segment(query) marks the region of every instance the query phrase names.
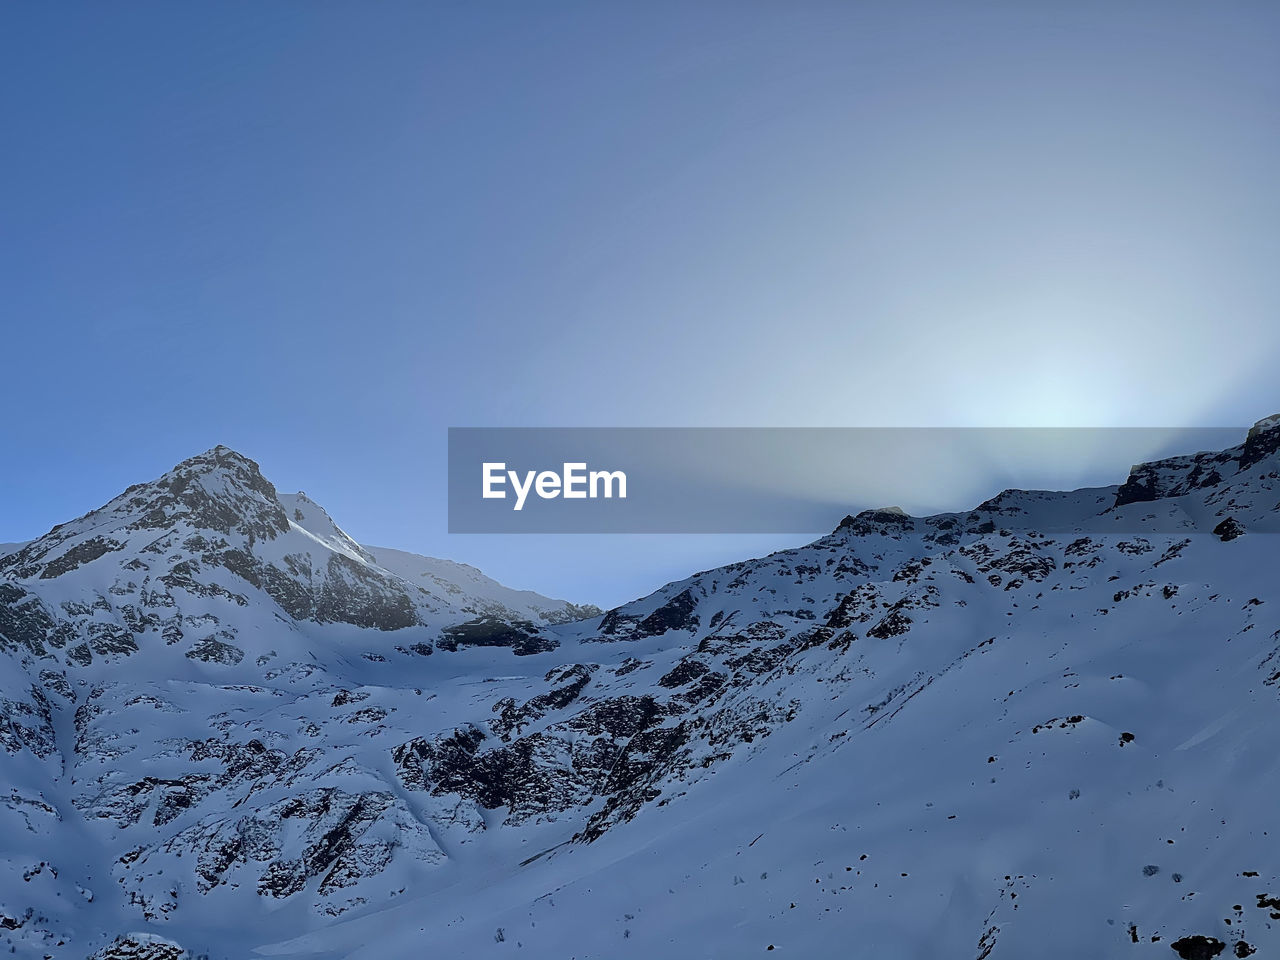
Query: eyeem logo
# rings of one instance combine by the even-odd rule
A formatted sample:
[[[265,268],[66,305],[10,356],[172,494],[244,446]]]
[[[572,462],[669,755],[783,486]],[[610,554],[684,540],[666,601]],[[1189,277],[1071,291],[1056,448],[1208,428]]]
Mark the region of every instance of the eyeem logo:
[[[514,511],[521,511],[532,488],[541,499],[555,499],[559,497],[566,499],[626,498],[626,474],[622,471],[587,471],[586,462],[564,462],[561,474],[551,470],[526,471],[523,476],[515,470],[507,470],[505,462],[483,462],[482,467],[483,486],[482,493],[483,499],[504,499],[508,496],[505,487],[508,480],[515,494]]]

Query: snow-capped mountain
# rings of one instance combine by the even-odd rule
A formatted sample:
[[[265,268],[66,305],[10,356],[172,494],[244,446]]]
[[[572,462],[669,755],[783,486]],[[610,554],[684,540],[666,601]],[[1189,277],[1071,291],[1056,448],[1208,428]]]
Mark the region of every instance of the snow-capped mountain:
[[[891,509],[855,515],[809,546],[697,574],[607,613],[505,589],[467,567],[357,544],[307,497],[279,495],[249,459],[219,447],[0,558],[0,818],[7,844],[0,875],[0,931],[18,956],[178,958],[184,949],[211,957],[620,957],[1183,957],[1280,955],[1280,859],[1274,847],[1274,798],[1280,794],[1280,589],[1280,417],[1270,417],[1233,449],[1137,465],[1122,485],[1070,492],[1007,491],[969,512],[916,519]]]

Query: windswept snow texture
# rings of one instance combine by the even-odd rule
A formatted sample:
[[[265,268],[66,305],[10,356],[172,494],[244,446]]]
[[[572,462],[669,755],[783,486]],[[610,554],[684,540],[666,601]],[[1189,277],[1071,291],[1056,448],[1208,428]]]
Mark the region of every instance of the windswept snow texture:
[[[1268,418],[1236,449],[1136,466],[1124,485],[1066,493],[1008,491],[969,513],[915,519],[889,510],[859,514],[809,546],[699,574],[607,613],[507,589],[465,566],[357,544],[305,495],[279,495],[249,459],[219,447],[0,558],[0,831],[0,941],[20,957],[250,958],[587,957],[1022,958],[1280,956],[1280,861],[1275,840],[1280,773],[1280,619],[1280,418]]]

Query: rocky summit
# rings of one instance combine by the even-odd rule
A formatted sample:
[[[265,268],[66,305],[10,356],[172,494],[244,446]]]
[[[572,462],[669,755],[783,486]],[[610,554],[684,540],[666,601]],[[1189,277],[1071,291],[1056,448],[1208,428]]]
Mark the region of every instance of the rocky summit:
[[[219,446],[28,543],[0,547],[0,940],[17,957],[171,958],[676,957],[1074,958],[1280,956],[1280,870],[1275,809],[1280,773],[1280,416],[1260,421],[1235,448],[1136,465],[1116,486],[1064,492],[1006,490],[970,512],[916,518],[890,508],[851,515],[814,544],[700,573],[609,612],[508,589],[467,566],[357,543],[305,494],[280,494],[249,458]]]

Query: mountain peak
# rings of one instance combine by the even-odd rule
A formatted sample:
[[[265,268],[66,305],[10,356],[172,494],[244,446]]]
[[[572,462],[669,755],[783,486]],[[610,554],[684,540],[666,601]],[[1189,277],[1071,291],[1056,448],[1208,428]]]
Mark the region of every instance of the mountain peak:
[[[1257,434],[1267,432],[1280,427],[1280,412],[1264,418],[1257,421],[1249,431],[1249,436],[1251,437]]]
[[[887,506],[862,511],[855,515],[847,515],[836,528],[837,531],[854,528],[856,532],[863,532],[868,528],[884,525],[904,525],[910,523],[912,519],[908,513],[899,506]]]
[[[1250,429],[1244,442],[1240,445],[1229,449],[1168,458],[1134,465],[1126,482],[1118,488],[1114,506],[1119,507],[1135,502],[1145,502],[1185,495],[1191,491],[1219,485],[1227,480],[1234,480],[1238,475],[1280,451],[1280,413],[1260,420]]]
[[[227,446],[218,444],[175,465],[169,473],[171,474],[184,471],[196,473],[208,473],[226,471],[252,477],[263,478],[259,464],[250,458]]]
[[[133,485],[110,502],[70,522],[57,525],[42,537],[29,543],[5,560],[20,576],[56,576],[55,571],[74,569],[87,561],[87,557],[118,550],[135,534],[178,529],[228,536],[235,530],[252,540],[271,540],[289,529],[289,522],[273,485],[262,474],[257,463],[226,446],[219,445],[183,461],[155,480]]]
[[[1241,468],[1245,469],[1274,454],[1280,449],[1280,414],[1275,414],[1256,422],[1249,432],[1241,450],[1240,459]]]
[[[202,453],[182,461],[157,480],[131,489],[125,507],[131,511],[145,507],[145,515],[139,522],[146,526],[166,526],[175,519],[185,516],[193,526],[228,533],[234,526],[262,538],[270,539],[288,529],[288,521],[273,484],[264,477],[255,461],[224,445],[217,445]]]

